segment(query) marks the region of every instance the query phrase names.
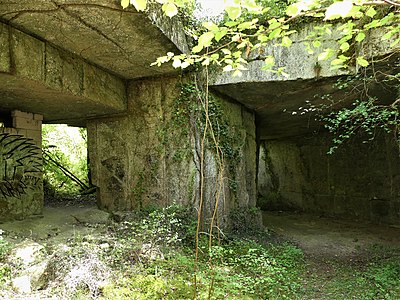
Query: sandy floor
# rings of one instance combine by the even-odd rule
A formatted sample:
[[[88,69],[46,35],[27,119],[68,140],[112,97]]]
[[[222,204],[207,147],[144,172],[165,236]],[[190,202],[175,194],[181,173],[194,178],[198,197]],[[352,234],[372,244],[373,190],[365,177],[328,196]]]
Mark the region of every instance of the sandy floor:
[[[76,237],[77,235],[82,236],[93,233],[99,229],[94,226],[83,226],[79,221],[80,217],[83,221],[90,220],[93,224],[98,220],[94,217],[99,213],[103,221],[107,216],[107,214],[99,210],[95,206],[81,205],[77,205],[75,206],[45,207],[42,214],[38,216],[33,216],[21,221],[6,222],[6,223],[0,225],[0,229],[5,233],[2,235],[9,239],[18,240],[30,239],[40,243],[45,241],[55,243]]]
[[[305,214],[270,212],[263,212],[263,219],[264,225],[278,234],[292,241],[305,251],[305,255],[319,256],[319,255],[343,258],[355,256],[359,255],[361,250],[376,245],[381,245],[400,246],[400,228],[393,227],[362,222],[343,220],[331,218],[322,218]]]

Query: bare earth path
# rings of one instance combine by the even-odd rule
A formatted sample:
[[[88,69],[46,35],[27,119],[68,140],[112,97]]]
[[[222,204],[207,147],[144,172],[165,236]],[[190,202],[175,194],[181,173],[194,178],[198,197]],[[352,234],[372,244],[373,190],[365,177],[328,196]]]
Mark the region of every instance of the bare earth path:
[[[263,222],[265,226],[280,235],[289,239],[302,248],[306,255],[329,257],[346,258],[358,257],[362,250],[374,245],[395,246],[400,246],[400,227],[384,225],[378,225],[369,223],[329,218],[321,218],[314,216],[305,214],[285,213],[263,212]]]
[[[300,296],[299,299],[363,299],[362,296],[350,296],[342,292],[335,292],[331,284],[335,279],[342,282],[351,281],[351,276],[357,276],[350,273],[365,270],[373,256],[380,255],[380,259],[385,259],[385,255],[400,257],[400,227],[396,226],[380,225],[370,223],[329,218],[325,218],[304,214],[280,212],[263,212],[263,222],[265,226],[283,238],[291,241],[303,250],[305,255],[306,267],[304,274],[304,281],[305,294]],[[373,249],[392,249],[390,253],[380,250],[379,253]]]

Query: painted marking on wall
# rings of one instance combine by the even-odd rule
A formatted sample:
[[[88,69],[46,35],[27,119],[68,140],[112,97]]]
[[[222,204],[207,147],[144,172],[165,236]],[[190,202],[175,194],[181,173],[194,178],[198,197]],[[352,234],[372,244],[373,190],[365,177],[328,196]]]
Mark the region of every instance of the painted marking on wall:
[[[4,133],[0,133],[0,198],[19,197],[31,190],[35,190],[41,179],[42,175],[42,164],[41,149],[36,146],[34,141],[23,136],[15,134]]]

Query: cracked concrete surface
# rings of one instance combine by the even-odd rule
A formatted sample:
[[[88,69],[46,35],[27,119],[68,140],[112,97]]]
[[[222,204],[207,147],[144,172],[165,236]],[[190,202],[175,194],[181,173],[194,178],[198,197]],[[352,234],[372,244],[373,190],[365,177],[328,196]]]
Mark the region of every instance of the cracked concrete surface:
[[[63,0],[19,1],[3,0],[0,4],[0,20],[17,28],[79,56],[125,79],[153,76],[168,73],[173,71],[170,66],[164,66],[160,68],[149,67],[152,62],[169,51],[178,53],[187,49],[186,41],[182,28],[176,19],[169,19],[161,18],[156,22],[154,13],[149,16],[137,12],[132,8],[123,10],[118,0],[107,1],[103,0],[90,1],[86,0]],[[160,27],[154,23],[159,23]]]

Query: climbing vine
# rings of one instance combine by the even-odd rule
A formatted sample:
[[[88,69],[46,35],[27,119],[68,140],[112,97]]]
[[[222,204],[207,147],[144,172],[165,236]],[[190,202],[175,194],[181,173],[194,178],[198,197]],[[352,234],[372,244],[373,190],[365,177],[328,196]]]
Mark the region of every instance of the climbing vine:
[[[196,133],[196,145],[199,157],[200,184],[198,212],[198,222],[196,232],[196,257],[194,287],[194,298],[196,298],[197,277],[197,266],[200,230],[202,226],[202,214],[205,197],[205,160],[207,150],[213,150],[218,172],[215,184],[215,202],[208,232],[209,236],[209,249],[212,249],[215,229],[218,237],[217,211],[224,189],[225,171],[233,169],[241,151],[231,146],[238,143],[237,135],[230,133],[231,128],[221,114],[221,107],[209,96],[208,83],[208,67],[213,66],[234,76],[241,76],[247,69],[248,63],[256,56],[264,61],[263,70],[274,73],[278,76],[288,76],[284,66],[277,66],[273,51],[266,46],[272,45],[289,49],[293,43],[293,36],[298,30],[298,21],[307,18],[319,23],[307,36],[306,50],[310,53],[318,53],[315,68],[316,76],[319,77],[320,69],[320,61],[329,60],[332,69],[346,68],[352,65],[362,69],[370,65],[368,54],[362,52],[362,47],[368,36],[375,28],[382,28],[381,40],[389,43],[389,49],[394,51],[400,42],[399,11],[400,3],[395,0],[346,0],[340,1],[308,0],[290,1],[288,6],[283,5],[285,14],[281,11],[271,14],[270,1],[242,0],[226,1],[225,16],[221,22],[213,21],[205,21],[193,35],[195,42],[189,53],[181,54],[170,52],[156,60],[153,65],[159,66],[165,63],[171,63],[174,68],[185,69],[194,65],[201,65],[204,69],[204,84],[200,86],[196,81],[196,92],[197,104],[201,109],[200,124],[196,124],[201,130]],[[331,117],[330,130],[336,131],[344,124],[350,124],[352,117],[364,116],[369,113],[371,122],[352,123],[357,127],[369,128],[372,123],[391,122],[398,119],[393,110],[381,110],[381,114],[373,115],[372,105],[356,103],[354,110],[338,112],[336,120]],[[149,9],[150,4],[161,5],[161,10],[169,17],[174,17],[191,0],[122,0],[121,5],[127,9],[131,3],[138,12]],[[177,123],[183,121],[182,116],[187,116],[189,110],[180,104],[175,108]],[[328,38],[337,42],[333,47],[326,46],[323,41]],[[208,298],[212,298],[213,280],[210,286]],[[213,258],[210,254],[210,270],[213,271]],[[339,138],[343,140],[352,134],[344,134]],[[347,130],[353,130],[349,126]]]

